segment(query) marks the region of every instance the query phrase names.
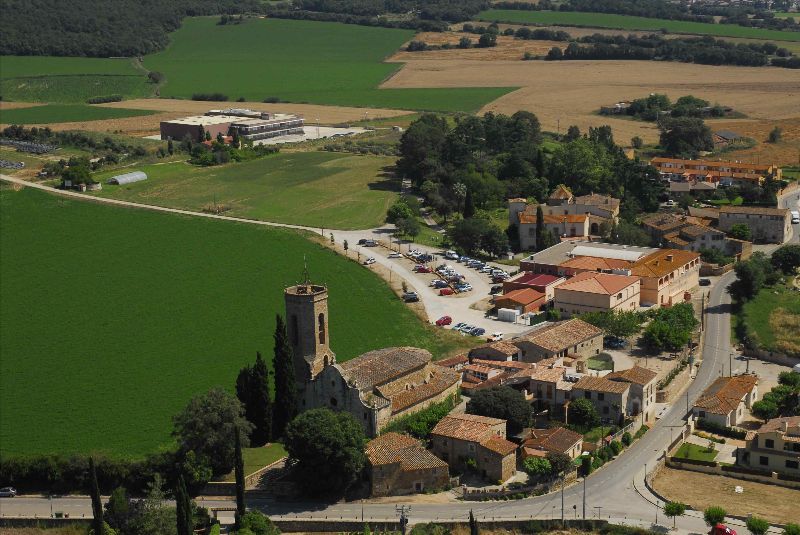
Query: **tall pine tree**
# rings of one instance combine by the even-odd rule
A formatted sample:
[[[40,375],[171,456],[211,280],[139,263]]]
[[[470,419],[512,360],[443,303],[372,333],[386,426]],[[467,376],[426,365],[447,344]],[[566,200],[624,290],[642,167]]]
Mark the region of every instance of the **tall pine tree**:
[[[236,385],[237,398],[241,401],[245,409],[245,416],[254,426],[250,436],[250,443],[254,446],[260,446],[270,441],[272,437],[272,414],[273,410],[269,382],[269,373],[265,362],[258,351],[254,367],[247,366],[241,369],[237,378]]]
[[[90,456],[89,460],[90,482],[90,489],[93,517],[92,524],[92,528],[95,535],[104,535],[104,531],[103,510],[99,487],[98,485],[95,465],[93,457]]]
[[[192,535],[194,526],[193,521],[191,502],[187,489],[184,478],[182,473],[180,473],[178,479],[175,490],[177,533],[179,535]]]
[[[472,218],[475,214],[475,207],[471,189],[467,187],[464,203],[463,218]]]
[[[298,395],[295,380],[293,357],[293,351],[289,341],[285,322],[280,315],[276,315],[276,326],[274,336],[274,354],[273,367],[275,375],[275,400],[273,414],[273,436],[278,437],[282,436],[287,424],[297,415]]]
[[[245,515],[246,511],[244,491],[245,491],[245,480],[241,441],[240,432],[238,427],[235,432],[235,463],[234,467],[235,475],[236,497],[236,504],[237,526],[240,519]]]

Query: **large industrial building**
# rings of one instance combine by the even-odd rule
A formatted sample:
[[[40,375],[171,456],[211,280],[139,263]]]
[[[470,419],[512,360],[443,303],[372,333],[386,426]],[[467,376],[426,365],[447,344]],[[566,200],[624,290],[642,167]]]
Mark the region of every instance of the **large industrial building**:
[[[187,117],[161,122],[160,127],[161,140],[182,140],[188,135],[193,141],[202,141],[208,132],[213,140],[219,134],[226,136],[232,135],[235,131],[241,139],[253,141],[289,135],[303,134],[304,119],[297,115],[263,112],[246,109],[231,108],[222,110],[211,110],[204,115]]]

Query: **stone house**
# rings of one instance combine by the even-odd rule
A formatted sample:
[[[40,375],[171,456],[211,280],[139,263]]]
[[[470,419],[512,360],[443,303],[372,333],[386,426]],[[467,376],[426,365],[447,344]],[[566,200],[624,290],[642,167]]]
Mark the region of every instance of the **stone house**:
[[[751,228],[752,241],[781,244],[791,239],[793,235],[790,210],[786,208],[753,207],[741,206],[724,206],[720,208],[719,221],[719,229],[726,232],[730,231],[733,225],[742,224]]]
[[[442,419],[431,432],[431,446],[433,453],[448,463],[450,467],[461,468],[466,463],[473,463],[482,477],[493,482],[504,482],[516,473],[516,445],[506,439],[506,420],[467,414],[451,414]]]
[[[636,417],[641,414],[642,423],[649,423],[654,416],[653,409],[656,397],[657,383],[657,373],[651,370],[639,366],[635,366],[629,369],[610,373],[604,378],[614,381],[624,382],[630,384],[630,389],[626,411],[627,415],[631,417]]]
[[[758,376],[754,374],[745,374],[731,377],[719,377],[707,388],[703,392],[693,406],[692,413],[695,419],[701,418],[721,426],[730,427],[738,425],[745,416],[746,409],[751,408],[758,396]]]
[[[521,458],[523,459],[530,457],[544,457],[549,453],[561,453],[569,456],[570,458],[575,459],[582,454],[583,435],[562,427],[556,427],[547,429],[529,429],[521,445]]]
[[[554,308],[560,311],[563,317],[568,317],[590,312],[633,311],[638,309],[640,302],[640,289],[641,285],[639,277],[619,274],[612,274],[592,272],[587,271],[574,276],[555,288]]]
[[[665,213],[659,213],[647,217],[642,220],[642,227],[648,231],[654,242],[664,247],[700,252],[701,249],[714,249],[726,255],[738,257],[745,259],[751,255],[751,243],[727,237],[725,233],[704,223],[710,220],[689,216],[681,216]]]
[[[537,274],[523,271],[513,277],[503,282],[503,293],[507,294],[515,290],[521,290],[530,289],[545,295],[545,300],[549,302],[554,298],[554,288],[566,280],[562,277],[544,274]]]
[[[653,306],[667,306],[683,302],[685,294],[698,287],[699,283],[699,274],[701,262],[699,253],[674,249],[657,249],[656,251],[634,262],[630,269],[630,274],[641,278],[641,304]]]
[[[567,370],[564,366],[544,367],[536,366],[538,367],[529,374],[529,390],[533,396],[537,410],[549,410],[553,414],[557,416],[563,413],[563,407],[569,401],[573,384],[565,379]]]
[[[327,287],[307,282],[288,288],[284,291],[288,334],[294,357],[295,380],[297,385],[300,411],[323,407],[338,411],[347,411],[362,423],[368,436],[374,437],[393,419],[415,412],[457,393],[461,380],[461,374],[454,370],[432,364],[432,355],[427,350],[410,347],[397,347],[374,350],[340,364],[329,345],[330,338],[328,326]]]
[[[488,343],[474,348],[469,351],[469,358],[472,362],[474,359],[498,361],[520,361],[521,350],[512,343],[505,341],[497,341]]]
[[[583,376],[573,385],[571,398],[573,400],[584,398],[592,402],[599,414],[603,422],[613,424],[621,424],[627,414],[629,404],[628,400],[630,396],[630,384],[623,381],[613,381],[603,377]]]
[[[448,465],[422,446],[421,442],[405,434],[390,432],[371,440],[367,445],[365,450],[370,483],[370,493],[372,497],[396,495],[404,495],[445,488],[449,483],[449,472]]]
[[[511,340],[510,342],[522,350],[521,360],[525,362],[536,362],[553,357],[566,357],[570,355],[587,358],[601,353],[603,342],[603,331],[593,325],[576,318],[553,323]]]
[[[745,447],[737,449],[737,461],[740,465],[767,470],[800,478],[800,416],[776,418],[768,421],[758,429],[747,433]]]

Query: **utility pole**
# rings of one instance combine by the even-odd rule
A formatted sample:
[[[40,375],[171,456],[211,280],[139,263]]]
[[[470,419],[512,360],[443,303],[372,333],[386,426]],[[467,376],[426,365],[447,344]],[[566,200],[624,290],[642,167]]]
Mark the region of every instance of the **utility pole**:
[[[400,516],[400,527],[402,535],[406,535],[406,529],[408,522],[408,516],[407,516],[411,509],[410,506],[401,505],[396,507],[396,511]]]
[[[564,489],[565,477],[566,476],[562,475],[561,496],[561,517],[562,529],[564,526],[565,519],[564,506]]]
[[[584,477],[583,482],[583,513],[582,511],[583,520],[586,520],[586,477]]]
[[[729,352],[729,377],[732,377],[732,364],[733,352]]]
[[[600,514],[602,507],[600,506],[595,506],[595,509],[597,509],[597,517],[599,521],[601,515]]]

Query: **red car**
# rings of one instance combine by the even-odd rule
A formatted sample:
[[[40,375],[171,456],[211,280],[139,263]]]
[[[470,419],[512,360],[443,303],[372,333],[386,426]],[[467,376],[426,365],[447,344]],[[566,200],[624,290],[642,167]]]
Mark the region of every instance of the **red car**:
[[[444,316],[440,318],[434,323],[438,326],[446,326],[451,324],[453,319],[449,316]]]
[[[416,265],[413,269],[415,272],[420,273],[432,273],[432,269],[424,265]]]
[[[454,294],[454,290],[450,288],[442,288],[439,293],[440,296],[452,295]]]

